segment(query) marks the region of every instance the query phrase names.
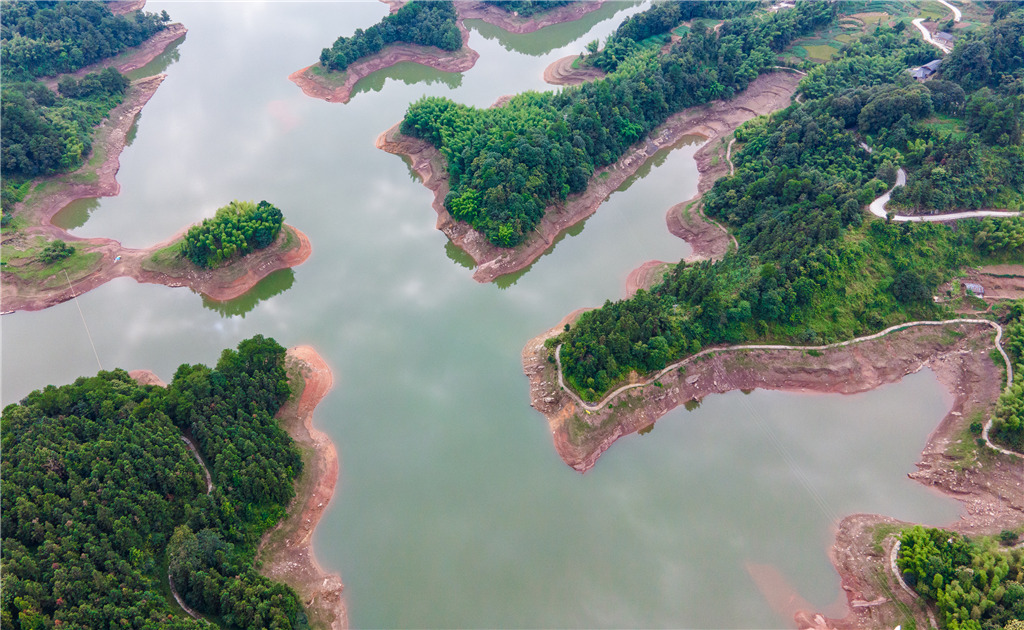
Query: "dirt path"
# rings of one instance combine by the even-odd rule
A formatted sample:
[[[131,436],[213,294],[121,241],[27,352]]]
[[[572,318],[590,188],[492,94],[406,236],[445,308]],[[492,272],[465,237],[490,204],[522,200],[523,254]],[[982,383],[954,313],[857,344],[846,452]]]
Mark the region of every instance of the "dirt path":
[[[71,278],[71,287],[62,282],[31,282],[5,271],[0,286],[0,312],[40,310],[71,299],[118,277],[133,277],[137,282],[162,284],[173,287],[186,286],[215,300],[223,301],[239,297],[273,271],[301,264],[312,254],[312,247],[307,237],[297,229],[287,225],[272,246],[236,260],[215,270],[202,270],[186,263],[158,272],[149,262],[152,255],[182,236],[185,230],[165,241],[144,249],[125,248],[117,240],[102,238],[82,238],[54,225],[51,219],[71,202],[79,199],[116,196],[121,191],[116,176],[120,166],[119,157],[125,146],[129,132],[137,117],[164,79],[165,74],[134,81],[123,102],[98,127],[93,140],[94,154],[84,166],[76,171],[39,179],[36,188],[15,206],[13,214],[26,222],[26,227],[3,235],[3,246],[18,249],[29,248],[36,237],[63,240],[83,252],[100,254],[99,261]]]
[[[788,103],[796,88],[797,77],[788,73],[774,73],[758,77],[745,91],[728,101],[717,101],[677,113],[652,132],[647,139],[636,144],[616,163],[595,171],[585,192],[571,197],[566,203],[550,206],[536,229],[524,243],[512,249],[498,248],[464,222],[455,221],[444,208],[443,201],[449,189],[445,162],[439,152],[427,142],[401,135],[397,124],[379,136],[376,144],[379,149],[407,157],[427,188],[434,193],[433,208],[438,215],[437,226],[456,245],[468,253],[478,265],[473,277],[480,283],[489,282],[503,275],[522,270],[542,255],[551,245],[560,233],[594,213],[607,197],[617,189],[660,149],[675,144],[686,135],[702,135],[712,140],[732,131],[738,125],[754,116],[776,110]],[[708,234],[719,229],[703,222],[695,223],[673,217],[684,204],[669,210],[668,222],[671,230],[674,226],[682,233]],[[699,186],[709,188],[715,176],[709,158]],[[724,234],[709,241],[728,244],[729,237]],[[701,149],[696,155],[701,168]]]
[[[288,509],[289,516],[263,538],[256,556],[262,563],[261,573],[269,578],[286,582],[298,592],[303,601],[313,627],[340,630],[349,625],[340,576],[325,572],[317,562],[312,546],[313,534],[334,493],[339,467],[336,448],[327,435],[313,426],[313,411],[333,385],[333,374],[320,355],[308,345],[288,349],[286,362],[290,376],[301,375],[303,385],[299,398],[290,400],[278,413],[280,423],[302,449],[304,469],[296,484],[296,495]]]

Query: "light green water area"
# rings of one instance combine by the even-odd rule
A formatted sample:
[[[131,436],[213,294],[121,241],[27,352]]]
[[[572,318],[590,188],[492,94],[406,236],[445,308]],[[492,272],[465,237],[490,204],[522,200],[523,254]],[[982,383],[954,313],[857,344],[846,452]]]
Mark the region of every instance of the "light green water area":
[[[793,621],[772,609],[749,576],[748,565],[771,565],[804,598],[824,610],[842,594],[827,556],[836,517],[869,511],[936,525],[955,521],[958,506],[906,478],[929,434],[951,403],[933,375],[925,372],[859,396],[832,396],[758,391],[710,397],[696,410],[676,409],[646,435],[623,438],[583,477],[565,466],[555,454],[544,418],[530,407],[519,356],[524,343],[574,309],[621,297],[628,272],[648,259],[677,260],[690,250],[664,228],[667,208],[695,194],[692,139],[663,154],[523,274],[487,286],[474,282],[464,256],[436,230],[430,195],[399,157],[374,149],[375,137],[400,119],[409,103],[428,93],[483,107],[507,93],[546,88],[540,75],[547,64],[609,34],[637,5],[608,6],[591,20],[515,37],[472,22],[470,44],[482,54],[475,69],[453,76],[408,63],[368,78],[346,105],[307,99],[286,77],[317,59],[322,47],[386,15],[383,3],[150,2],[147,10],[166,10],[190,29],[186,39],[146,70],[169,75],[139,118],[134,140],[121,156],[119,197],[77,204],[66,217],[76,234],[114,237],[135,248],[158,242],[235,198],[273,201],[314,243],[313,257],[299,268],[274,274],[237,301],[216,304],[186,290],[118,280],[86,294],[75,303],[2,317],[2,397],[5,405],[48,383],[66,383],[98,369],[87,328],[103,368],[150,368],[169,381],[179,363],[215,362],[221,349],[259,332],[287,345],[312,344],[335,370],[335,386],[315,417],[339,448],[342,470],[337,492],[314,538],[321,565],[343,575],[353,627],[790,627]]]

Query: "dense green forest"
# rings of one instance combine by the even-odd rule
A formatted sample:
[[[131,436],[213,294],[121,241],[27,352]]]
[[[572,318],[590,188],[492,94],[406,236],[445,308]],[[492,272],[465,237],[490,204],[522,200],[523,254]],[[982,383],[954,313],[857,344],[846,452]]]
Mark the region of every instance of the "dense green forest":
[[[1024,549],[1000,550],[998,543],[967,539],[959,534],[938,529],[915,526],[903,533],[897,563],[905,582],[938,608],[940,627],[950,630],[1001,630],[1012,620],[1024,620]],[[1008,530],[1004,539],[1011,542],[1018,538]]]
[[[681,23],[698,17],[719,19],[736,17],[755,9],[757,4],[745,1],[699,0],[690,2],[665,2],[657,3],[645,11],[627,18],[606,41],[604,48],[597,52],[597,40],[587,45],[591,53],[584,61],[607,72],[613,72],[618,68],[619,64],[639,51],[644,41],[655,36],[666,34]]]
[[[0,66],[4,82],[29,80],[38,77],[72,72],[84,66],[113,56],[127,48],[138,45],[163,28],[170,18],[165,11],[159,15],[137,11],[127,16],[115,16],[103,2],[89,1],[60,1],[4,0],[0,5]]]
[[[401,132],[433,143],[445,158],[452,188],[444,204],[455,219],[468,222],[496,245],[509,248],[523,241],[538,223],[548,205],[564,201],[569,194],[582,192],[595,169],[615,162],[626,150],[677,111],[718,98],[729,98],[774,64],[774,54],[798,36],[833,21],[835,6],[824,3],[800,3],[794,10],[725,21],[718,34],[708,29],[694,29],[665,56],[652,51],[638,53],[619,65],[616,72],[601,80],[554,92],[520,94],[498,109],[477,109],[437,97],[426,97],[411,105],[401,125]]]
[[[437,47],[447,51],[454,51],[462,48],[462,36],[456,24],[457,15],[452,0],[413,0],[394,13],[384,17],[381,22],[365,30],[357,29],[352,37],[339,37],[330,48],[323,48],[320,57],[320,63],[329,70],[343,71],[351,64],[361,58],[378,52],[388,45],[399,43],[407,43]]]
[[[216,367],[181,365],[169,387],[139,386],[122,370],[106,371],[61,387],[49,386],[4,409],[0,423],[2,446],[2,592],[0,596],[0,623],[5,630],[56,627],[207,628],[210,624],[173,612],[167,589],[168,570],[185,602],[228,628],[308,628],[300,600],[289,587],[266,580],[253,569],[252,562],[258,537],[282,516],[302,463],[292,440],[272,418],[289,395],[283,348],[273,340],[256,336],[223,353]],[[182,430],[194,435],[205,463],[213,469],[214,489],[208,494],[202,471],[182,440]]]
[[[558,7],[572,4],[580,0],[483,0],[485,4],[492,5],[513,14],[513,12],[522,17],[529,17]]]
[[[931,94],[952,92],[949,85],[913,84],[905,68],[931,55],[899,29],[882,28],[843,51],[839,58],[803,80],[800,88],[807,100],[767,118],[756,119],[737,130],[736,139],[744,145],[735,157],[736,175],[719,180],[703,199],[705,213],[730,225],[741,247],[718,263],[677,264],[657,288],[583,314],[574,326],[551,343],[563,343],[561,354],[566,380],[586,399],[595,400],[634,370],[645,374],[710,345],[765,340],[812,344],[832,342],[872,332],[901,321],[949,317],[951,313],[931,299],[938,286],[963,266],[988,261],[1021,263],[1023,218],[962,221],[955,225],[892,223],[868,219],[863,206],[891,185],[908,146],[935,137],[923,122],[935,108]],[[872,154],[860,147],[856,131],[868,136],[880,130]],[[1021,84],[1020,69],[1010,83]]]
[[[1021,142],[1024,119],[1024,11],[1007,12],[989,28],[966,34],[943,61],[940,81],[929,81],[924,84],[931,92],[934,114],[955,125],[951,132],[938,132],[928,124],[915,125],[892,110],[879,124],[867,129],[860,125],[862,132],[878,135],[875,142],[897,148],[902,153],[908,172],[907,185],[893,191],[892,202],[895,207],[930,212],[997,207],[1024,209],[1024,146]]]
[[[199,267],[212,268],[235,256],[244,256],[255,250],[268,247],[279,234],[284,221],[282,211],[265,201],[255,202],[236,200],[217,210],[213,219],[204,219],[200,224],[192,226],[185,234],[181,247],[181,254]]]
[[[1024,300],[1019,300],[1011,304],[1004,322],[1004,347],[1010,358],[1014,373],[1014,382],[1011,388],[1000,396],[994,416],[990,439],[1018,452],[1024,453]],[[1024,244],[1019,246],[1024,252]]]
[[[79,167],[91,150],[91,130],[121,101],[128,86],[128,80],[114,69],[108,68],[99,72],[90,74],[79,80],[65,76],[59,83],[59,96],[39,82],[19,83],[3,83],[0,123],[0,162],[3,178],[17,180],[67,171]]]

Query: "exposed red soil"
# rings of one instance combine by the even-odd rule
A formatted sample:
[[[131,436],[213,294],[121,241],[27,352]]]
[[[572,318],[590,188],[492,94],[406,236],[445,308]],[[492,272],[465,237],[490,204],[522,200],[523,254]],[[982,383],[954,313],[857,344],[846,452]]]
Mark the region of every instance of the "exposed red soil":
[[[114,15],[125,15],[144,8],[147,0],[115,0],[107,3],[107,7]]]
[[[414,62],[446,72],[463,72],[473,67],[480,55],[468,46],[469,32],[459,19],[458,25],[462,35],[463,46],[459,51],[449,52],[439,48],[408,44],[392,45],[373,55],[364,58],[352,64],[342,73],[332,72],[325,76],[314,74],[312,69],[320,64],[314,64],[293,73],[287,78],[294,83],[308,96],[331,102],[347,103],[351,97],[351,93],[358,81],[376,71],[390,67],[400,62]]]
[[[562,86],[567,85],[576,85],[605,77],[606,73],[601,69],[588,65],[582,65],[578,67],[573,67],[573,63],[581,57],[577,55],[571,55],[552,62],[544,71],[543,76],[544,81],[550,84]]]
[[[523,18],[496,7],[479,2],[456,2],[456,6],[461,19],[479,19],[515,34],[522,34],[531,33],[551,25],[577,20],[601,7],[605,0],[586,0],[568,5],[561,6],[527,18]]]
[[[677,113],[652,132],[648,139],[636,144],[615,164],[596,170],[585,191],[568,199],[565,203],[550,206],[536,229],[525,242],[511,249],[497,247],[466,223],[455,221],[445,210],[443,200],[449,189],[445,160],[428,142],[402,135],[397,124],[379,136],[375,145],[380,149],[407,157],[427,188],[434,193],[433,207],[438,216],[437,227],[456,245],[468,253],[478,265],[473,277],[480,283],[489,282],[501,276],[524,269],[544,253],[561,232],[594,213],[609,195],[617,189],[660,149],[675,144],[685,135],[700,134],[712,140],[730,132],[742,122],[760,114],[771,112],[787,104],[796,87],[798,77],[787,73],[774,73],[760,76],[745,91],[728,101],[717,101]],[[704,226],[702,230],[719,229],[712,226]],[[721,240],[708,237],[712,243]]]
[[[873,341],[823,351],[816,357],[799,350],[758,350],[714,353],[710,357],[687,364],[684,372],[672,372],[660,378],[661,387],[652,385],[618,396],[613,408],[587,414],[558,386],[556,370],[543,341],[557,334],[583,310],[564,319],[557,327],[530,341],[523,351],[524,371],[530,380],[531,402],[548,420],[556,449],[568,465],[582,472],[592,467],[602,452],[617,439],[651,425],[671,409],[709,394],[758,388],[847,394],[865,391],[898,380],[927,366],[954,396],[953,406],[929,438],[912,478],[962,502],[963,516],[948,527],[969,534],[990,534],[1024,524],[1024,469],[1018,459],[986,450],[980,455],[957,455],[960,440],[973,440],[965,431],[972,420],[989,417],[1000,392],[1002,373],[988,355],[993,340],[990,328],[967,324],[953,325],[959,336],[923,327],[902,330]],[[830,555],[839,573],[850,610],[844,619],[832,619],[806,611],[794,617],[798,627],[874,628],[893,627],[901,623],[899,610],[881,588],[886,576],[872,531],[877,523],[896,522],[881,516],[854,515],[843,520]]]
[[[263,538],[256,556],[262,563],[260,572],[269,578],[286,582],[298,592],[303,601],[313,627],[340,630],[348,627],[347,611],[343,596],[344,587],[339,575],[325,572],[317,562],[312,546],[312,536],[319,521],[333,496],[338,477],[339,465],[336,448],[328,436],[313,426],[313,411],[333,385],[332,372],[324,360],[311,346],[299,346],[288,350],[286,363],[290,371],[299,370],[305,384],[298,400],[290,400],[276,415],[282,426],[303,450],[304,470],[296,486],[296,495],[288,509],[289,516]]]
[[[188,287],[218,301],[234,299],[247,292],[259,281],[274,271],[299,265],[311,255],[312,249],[307,237],[297,229],[287,225],[272,246],[231,262],[215,270],[204,270],[183,262],[178,268],[159,271],[145,268],[151,256],[183,235],[185,230],[166,241],[144,249],[125,248],[118,241],[104,238],[80,238],[52,224],[52,217],[70,203],[78,199],[116,196],[121,191],[116,176],[129,131],[136,118],[166,76],[159,75],[134,82],[124,100],[96,130],[93,142],[94,151],[106,157],[98,166],[86,165],[74,172],[38,179],[45,186],[44,193],[31,192],[24,201],[15,206],[14,215],[26,219],[28,226],[4,235],[2,246],[19,249],[28,247],[35,238],[40,236],[47,240],[61,239],[85,253],[101,253],[99,261],[83,273],[62,282],[59,275],[42,284],[23,280],[13,273],[3,272],[0,287],[0,311],[40,310],[71,299],[118,277],[131,277],[139,282]]]

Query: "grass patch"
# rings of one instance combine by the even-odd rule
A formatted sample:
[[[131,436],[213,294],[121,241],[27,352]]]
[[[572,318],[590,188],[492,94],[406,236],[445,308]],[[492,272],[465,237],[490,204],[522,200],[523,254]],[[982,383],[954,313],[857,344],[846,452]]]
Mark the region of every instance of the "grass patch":
[[[949,135],[958,140],[963,139],[966,135],[966,127],[962,119],[942,114],[937,114],[919,123],[923,127],[933,130],[942,135]]]
[[[83,252],[80,245],[70,257],[48,264],[44,263],[37,259],[47,243],[42,236],[34,237],[31,245],[23,250],[5,246],[0,253],[0,261],[3,272],[48,289],[67,284],[65,273],[73,280],[82,277],[95,270],[99,265],[102,256],[100,252]]]
[[[919,17],[925,18],[927,20],[939,20],[947,16],[951,15],[952,12],[946,7],[936,2],[923,2],[920,6],[920,10]]]
[[[144,270],[151,271],[160,271],[164,272],[175,271],[183,271],[189,264],[187,260],[180,255],[181,241],[179,240],[166,247],[156,251],[146,260],[142,262],[141,266]]]
[[[827,61],[832,59],[838,52],[838,49],[830,45],[805,45],[802,46],[806,51],[809,58],[813,60]]]
[[[872,538],[873,550],[880,555],[884,554],[884,549],[881,543],[890,535],[896,533],[901,532],[903,528],[895,524],[879,523],[872,529]]]

